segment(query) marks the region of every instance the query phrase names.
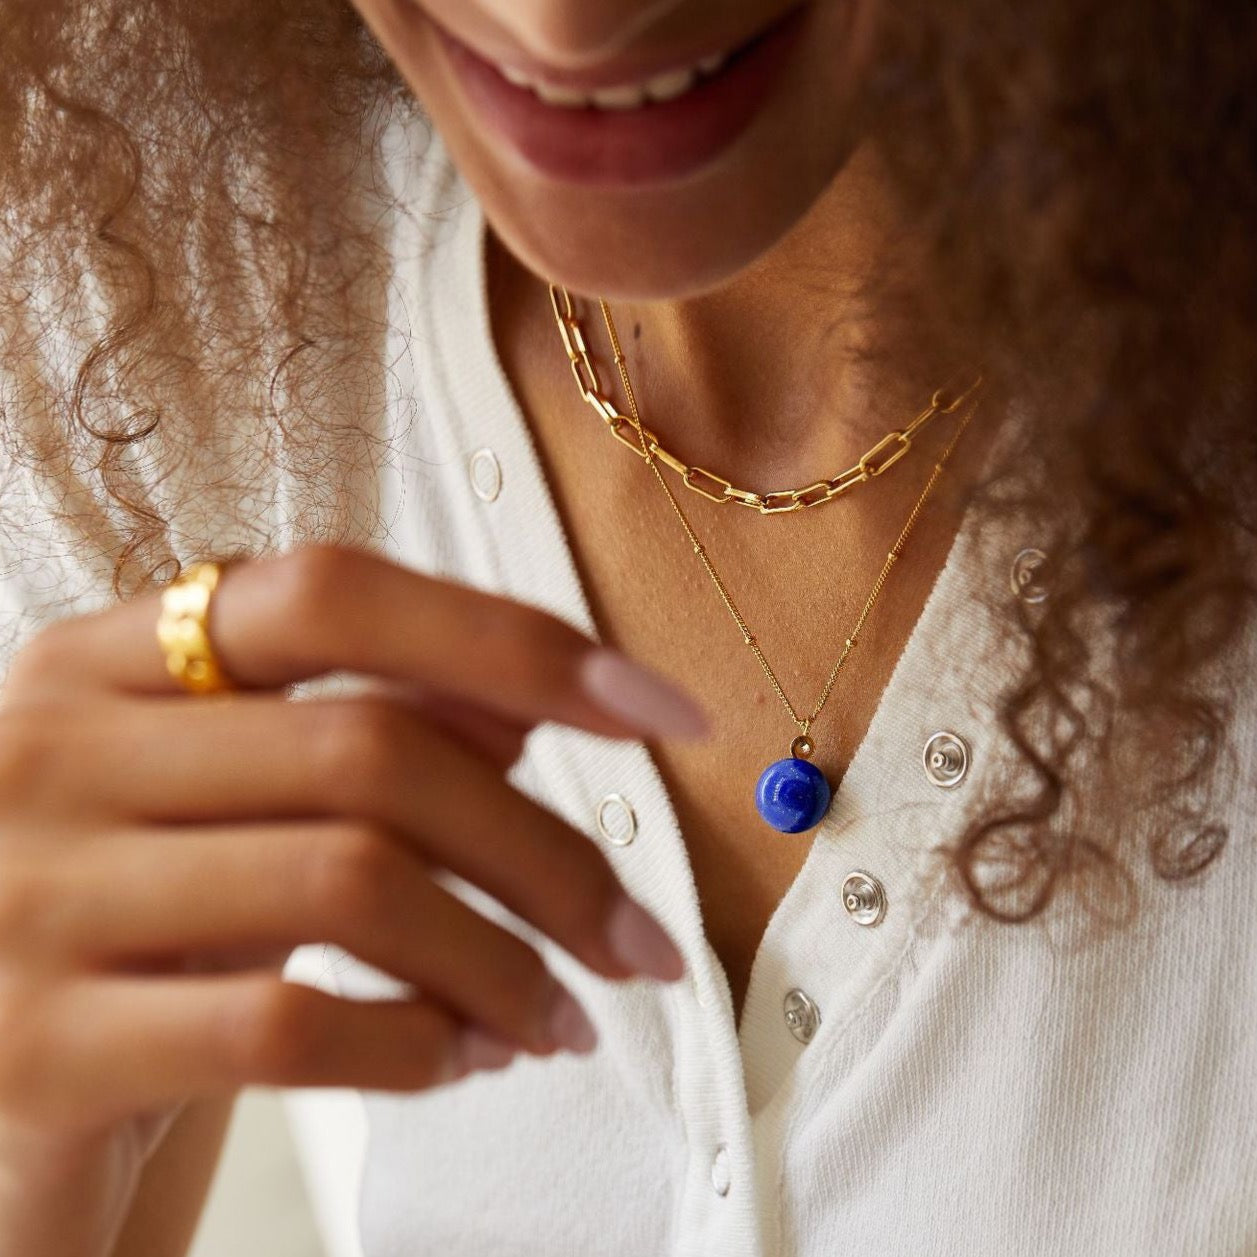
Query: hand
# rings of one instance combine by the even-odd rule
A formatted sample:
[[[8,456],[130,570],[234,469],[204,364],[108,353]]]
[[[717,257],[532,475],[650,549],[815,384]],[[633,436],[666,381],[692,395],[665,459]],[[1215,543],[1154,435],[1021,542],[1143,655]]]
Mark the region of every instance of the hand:
[[[592,1048],[593,1029],[533,948],[444,889],[432,874],[445,869],[480,887],[603,977],[681,977],[685,965],[662,930],[623,891],[599,847],[505,781],[529,728],[548,719],[613,737],[701,735],[702,713],[669,685],[545,613],[343,547],[321,545],[228,567],[212,603],[211,633],[219,660],[241,691],[190,697],[168,676],[155,638],[159,594],[49,625],[15,657],[0,703],[0,1191],[30,1175],[48,1183],[87,1161],[116,1188],[101,1191],[100,1218],[116,1216],[141,1164],[185,1099],[259,1084],[420,1091],[527,1052]],[[418,988],[413,1000],[354,1001],[281,978],[283,962],[297,944],[327,940]],[[341,669],[378,679],[375,693],[293,702],[286,685]]]

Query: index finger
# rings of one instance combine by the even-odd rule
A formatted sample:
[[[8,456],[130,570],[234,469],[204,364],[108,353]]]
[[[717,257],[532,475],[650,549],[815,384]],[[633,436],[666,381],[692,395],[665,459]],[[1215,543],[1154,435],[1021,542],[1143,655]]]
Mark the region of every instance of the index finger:
[[[216,656],[228,676],[243,689],[272,689],[340,670],[413,683],[478,703],[527,726],[549,719],[610,736],[703,736],[709,727],[701,708],[672,682],[584,636],[570,625],[536,607],[403,567],[368,551],[321,543],[276,556],[237,560],[227,567],[210,603],[209,628]],[[178,681],[169,675],[156,635],[161,590],[99,611],[56,622],[43,631],[14,662],[14,673],[52,681],[154,694],[183,692]]]

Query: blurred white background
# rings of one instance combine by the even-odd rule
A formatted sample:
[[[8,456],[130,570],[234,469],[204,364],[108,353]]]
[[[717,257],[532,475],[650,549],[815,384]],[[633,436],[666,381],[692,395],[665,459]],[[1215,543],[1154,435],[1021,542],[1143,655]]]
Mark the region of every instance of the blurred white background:
[[[190,1257],[363,1257],[354,1230],[358,1182],[353,1170],[356,1149],[364,1133],[364,1118],[358,1093],[327,1090],[312,1092],[255,1088],[244,1091],[237,1101],[222,1155]],[[340,1161],[325,1161],[307,1151],[311,1146],[337,1150],[344,1155]]]

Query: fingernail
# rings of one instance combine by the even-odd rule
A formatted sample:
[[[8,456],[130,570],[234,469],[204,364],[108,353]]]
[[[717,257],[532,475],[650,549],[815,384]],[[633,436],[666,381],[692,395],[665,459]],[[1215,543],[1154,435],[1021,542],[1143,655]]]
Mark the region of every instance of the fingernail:
[[[559,1046],[579,1053],[590,1052],[597,1044],[597,1032],[578,1003],[568,992],[560,988],[551,1010],[547,1025],[548,1031]]]
[[[518,1048],[496,1036],[475,1027],[467,1027],[460,1034],[460,1054],[462,1064],[466,1070],[489,1070],[502,1068],[511,1062],[518,1053]]]
[[[625,895],[612,911],[608,927],[608,940],[613,953],[627,967],[641,973],[664,980],[677,980],[685,974],[684,958],[663,929],[642,907]]]
[[[648,734],[685,737],[703,737],[709,733],[709,724],[703,711],[694,701],[670,682],[611,648],[597,647],[587,652],[580,663],[580,680],[585,694],[603,710]]]

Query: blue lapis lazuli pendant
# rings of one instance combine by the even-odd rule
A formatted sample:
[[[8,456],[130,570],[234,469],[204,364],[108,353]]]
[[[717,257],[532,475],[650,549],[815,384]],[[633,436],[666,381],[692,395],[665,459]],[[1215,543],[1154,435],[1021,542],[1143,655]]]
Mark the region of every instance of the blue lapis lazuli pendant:
[[[830,785],[822,772],[799,753],[802,748],[811,753],[810,739],[796,739],[790,756],[770,764],[762,773],[756,787],[755,800],[758,813],[773,828],[784,833],[798,833],[812,828],[819,823],[828,809],[831,798]]]

